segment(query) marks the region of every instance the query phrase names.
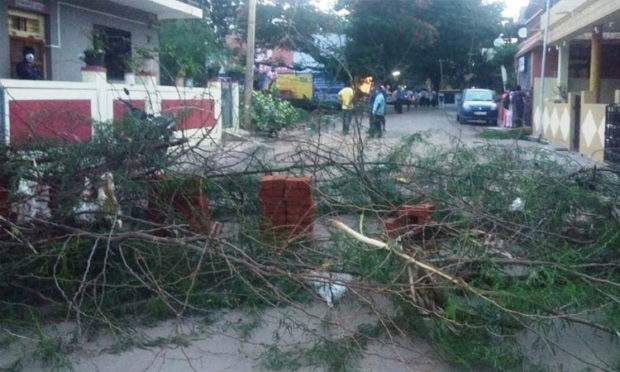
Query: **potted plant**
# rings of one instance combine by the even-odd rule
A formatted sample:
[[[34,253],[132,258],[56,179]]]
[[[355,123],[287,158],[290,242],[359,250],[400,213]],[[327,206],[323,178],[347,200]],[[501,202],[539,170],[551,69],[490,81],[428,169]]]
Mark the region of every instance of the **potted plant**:
[[[84,51],[83,61],[85,62],[87,66],[95,66],[100,67],[105,66],[105,35],[96,29],[91,32],[91,46]]]
[[[142,62],[138,59],[130,57],[125,61],[125,74],[124,72],[125,83],[129,85],[135,85],[135,80],[136,72],[140,72],[142,67]]]
[[[194,87],[194,78],[198,72],[199,67],[198,66],[193,60],[187,60],[184,65],[183,69],[185,74],[185,86],[188,87]]]
[[[185,71],[183,67],[180,67],[176,75],[175,82],[175,86],[178,87],[182,87],[184,86],[185,76]]]
[[[152,48],[137,47],[135,51],[137,55],[137,60],[139,61],[138,68],[137,72],[144,74],[148,74],[155,75],[157,74],[157,61],[156,63],[157,50]]]

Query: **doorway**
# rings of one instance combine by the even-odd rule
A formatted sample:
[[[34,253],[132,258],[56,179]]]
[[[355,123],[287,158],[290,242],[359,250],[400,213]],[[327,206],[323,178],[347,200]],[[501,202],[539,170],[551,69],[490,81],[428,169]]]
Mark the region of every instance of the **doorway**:
[[[99,25],[95,25],[95,31],[102,35],[105,41],[105,66],[107,70],[107,80],[124,80],[124,75],[127,70],[128,72],[128,63],[132,56],[131,32]]]
[[[17,70],[17,65],[24,59],[24,49],[28,47],[33,48],[35,53],[35,59],[34,63],[39,69],[44,79],[46,73],[45,42],[46,38],[45,27],[45,17],[39,14],[16,10],[8,10],[8,28],[10,52],[9,54],[11,70],[11,78],[18,79]]]

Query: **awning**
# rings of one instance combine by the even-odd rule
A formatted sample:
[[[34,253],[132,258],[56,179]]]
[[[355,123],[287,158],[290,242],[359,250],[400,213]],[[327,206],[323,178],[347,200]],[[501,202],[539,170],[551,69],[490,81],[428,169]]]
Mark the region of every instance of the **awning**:
[[[526,54],[532,50],[538,47],[542,46],[542,32],[538,29],[534,34],[523,42],[522,42],[518,51],[517,52],[515,57],[518,58]]]
[[[202,9],[189,3],[177,0],[110,0],[113,2],[129,7],[152,13],[157,15],[158,19],[175,19],[198,18],[202,18],[203,14]]]

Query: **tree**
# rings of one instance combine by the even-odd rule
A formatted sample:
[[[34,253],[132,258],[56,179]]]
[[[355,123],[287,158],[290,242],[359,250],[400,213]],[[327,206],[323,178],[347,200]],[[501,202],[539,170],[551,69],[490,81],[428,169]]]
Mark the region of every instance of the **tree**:
[[[388,77],[393,69],[406,70],[411,67],[413,58],[418,52],[431,46],[437,36],[436,29],[424,19],[430,1],[424,0],[413,1],[409,0],[376,1],[366,0],[340,0],[337,8],[350,11],[347,17],[349,23],[346,31],[348,38],[346,49],[346,56],[349,67],[354,75],[363,76],[373,75],[380,79],[384,79]]]
[[[501,4],[487,4],[480,0],[465,0],[461,1],[445,0],[395,0],[387,2],[368,0],[340,0],[338,7],[349,10],[347,34],[350,40],[347,46],[348,63],[356,74],[365,75],[373,75],[381,79],[389,78],[390,72],[395,69],[401,70],[403,79],[422,81],[429,76],[438,86],[439,78],[439,60],[444,60],[444,80],[455,86],[460,86],[472,72],[481,48],[491,46],[493,39],[497,37],[501,29]]]

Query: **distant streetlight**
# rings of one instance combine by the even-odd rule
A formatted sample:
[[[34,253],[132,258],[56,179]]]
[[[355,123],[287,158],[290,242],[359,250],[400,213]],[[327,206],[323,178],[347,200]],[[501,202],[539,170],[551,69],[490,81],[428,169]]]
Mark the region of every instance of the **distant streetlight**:
[[[392,72],[392,76],[395,78],[398,78],[401,74],[401,72],[397,70],[396,70]]]

